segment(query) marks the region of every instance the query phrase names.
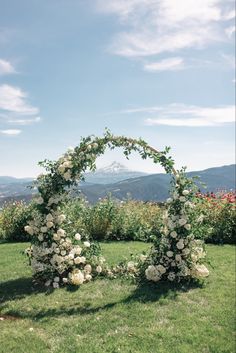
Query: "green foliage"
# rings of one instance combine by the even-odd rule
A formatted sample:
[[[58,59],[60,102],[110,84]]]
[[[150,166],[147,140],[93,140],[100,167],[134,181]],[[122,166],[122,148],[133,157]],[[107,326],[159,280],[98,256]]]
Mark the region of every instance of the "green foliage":
[[[25,224],[27,223],[31,216],[32,208],[33,208],[32,204],[27,205],[22,201],[16,201],[12,202],[6,203],[0,211],[0,240],[11,242],[14,241],[29,241],[31,237],[24,229]]]

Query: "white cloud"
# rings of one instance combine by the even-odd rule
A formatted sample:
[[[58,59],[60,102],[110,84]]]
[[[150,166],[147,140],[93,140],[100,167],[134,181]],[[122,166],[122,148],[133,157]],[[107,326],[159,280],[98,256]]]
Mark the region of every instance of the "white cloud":
[[[188,48],[201,49],[214,43],[227,41],[229,33],[232,29],[225,30],[226,26],[231,27],[229,22],[234,17],[234,3],[229,0],[134,0],[97,0],[98,7],[99,11],[117,16],[121,22],[124,30],[117,33],[109,49],[115,54],[127,57],[140,57],[176,52]]]
[[[0,59],[0,75],[10,74],[15,73],[15,69],[14,68],[10,62],[2,59]]]
[[[7,129],[5,130],[0,130],[0,133],[6,135],[10,136],[14,136],[19,135],[22,131],[18,129]]]
[[[35,107],[30,106],[27,102],[26,100],[28,95],[23,91],[20,88],[12,86],[5,84],[4,84],[0,86],[0,109],[24,115],[30,115],[37,114],[39,110]]]
[[[148,63],[144,65],[144,70],[147,71],[151,72],[162,71],[172,71],[181,70],[185,68],[184,60],[182,58],[178,57],[171,57],[173,58],[168,58],[155,62]]]
[[[5,84],[0,85],[0,121],[7,125],[11,124],[12,125],[29,125],[34,123],[38,123],[41,119],[38,115],[39,109],[33,106],[28,103],[28,94],[20,89],[20,88]],[[11,129],[10,130],[6,129],[7,130],[1,130],[2,133],[9,134],[17,134],[21,132],[21,130],[17,130]]]
[[[182,104],[169,104],[171,105],[161,107],[159,112],[158,117],[151,117],[145,119],[145,124],[151,126],[159,125],[176,126],[196,127],[217,126],[221,126],[228,123],[235,123],[235,107],[230,105],[231,106],[210,107],[190,106]]]

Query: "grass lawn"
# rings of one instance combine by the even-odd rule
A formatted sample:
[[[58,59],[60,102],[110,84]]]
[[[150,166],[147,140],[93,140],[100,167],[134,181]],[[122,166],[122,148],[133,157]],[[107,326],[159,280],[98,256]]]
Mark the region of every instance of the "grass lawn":
[[[0,320],[0,353],[12,352],[23,353],[46,352],[65,353],[173,353],[235,353],[234,326],[235,282],[234,268],[235,262],[235,248],[231,246],[207,246],[209,256],[213,269],[204,287],[178,288],[165,284],[154,285],[150,284],[139,287],[135,284],[128,281],[119,279],[113,280],[102,279],[84,285],[76,291],[69,291],[65,288],[49,293],[43,288],[36,289],[32,286],[30,269],[25,258],[20,254],[27,244],[0,244],[0,311],[2,315],[6,315],[4,320]],[[136,242],[120,242],[101,245],[105,256],[110,263],[116,262],[131,251],[141,252],[149,246],[145,244]]]

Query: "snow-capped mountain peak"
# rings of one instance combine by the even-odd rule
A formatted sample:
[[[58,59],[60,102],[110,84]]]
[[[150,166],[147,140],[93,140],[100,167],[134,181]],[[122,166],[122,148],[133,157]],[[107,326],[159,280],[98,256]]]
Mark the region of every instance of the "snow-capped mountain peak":
[[[113,174],[123,172],[128,172],[129,170],[126,166],[122,165],[122,164],[115,161],[109,165],[102,168],[97,169],[97,172],[104,173],[108,173],[108,174],[112,173]]]

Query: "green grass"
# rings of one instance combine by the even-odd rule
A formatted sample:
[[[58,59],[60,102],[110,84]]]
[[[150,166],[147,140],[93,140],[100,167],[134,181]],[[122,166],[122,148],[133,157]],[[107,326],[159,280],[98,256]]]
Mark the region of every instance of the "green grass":
[[[102,279],[84,285],[76,291],[69,291],[65,288],[49,293],[43,288],[34,288],[32,284],[30,269],[27,265],[27,260],[20,254],[27,244],[0,244],[0,290],[1,314],[10,315],[0,323],[0,352],[5,353],[11,352],[24,353],[45,353],[49,352],[64,353],[161,353],[233,353],[235,349],[234,340],[234,297],[235,293],[234,258],[234,246],[207,246],[208,252],[213,268],[205,286],[188,288],[184,287],[176,288],[167,284],[147,285],[140,287],[126,280],[117,279],[111,280]],[[117,262],[132,251],[139,252],[147,248],[147,244],[135,242],[102,244],[104,254],[110,263]]]

